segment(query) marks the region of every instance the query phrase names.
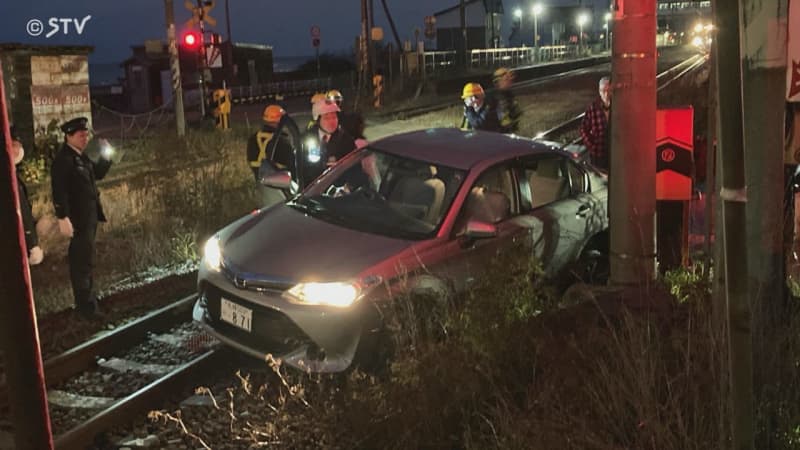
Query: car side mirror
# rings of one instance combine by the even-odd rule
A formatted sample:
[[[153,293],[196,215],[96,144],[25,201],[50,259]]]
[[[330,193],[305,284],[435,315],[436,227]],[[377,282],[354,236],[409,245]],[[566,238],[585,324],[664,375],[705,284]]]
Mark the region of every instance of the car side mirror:
[[[469,220],[467,223],[464,235],[467,239],[473,240],[491,238],[496,237],[498,234],[497,226],[493,224],[477,220]]]
[[[263,175],[261,179],[261,184],[265,186],[274,188],[282,190],[292,190],[292,182],[291,175],[289,171],[278,171],[273,173]]]

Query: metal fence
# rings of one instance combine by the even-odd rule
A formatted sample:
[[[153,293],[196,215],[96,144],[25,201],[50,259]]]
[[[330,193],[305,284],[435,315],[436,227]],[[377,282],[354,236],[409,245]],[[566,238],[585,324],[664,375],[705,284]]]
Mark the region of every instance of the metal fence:
[[[489,49],[474,49],[469,51],[468,59],[470,68],[493,67],[508,65],[521,65],[562,60],[577,57],[582,53],[578,45],[561,45],[557,46],[544,46],[537,49],[530,47]],[[456,51],[429,51],[422,54],[426,72],[431,73],[445,70],[455,67],[457,55]]]
[[[232,101],[236,103],[262,100],[266,98],[273,98],[277,96],[288,97],[294,96],[311,95],[314,93],[327,91],[332,85],[332,80],[330,76],[326,78],[320,78],[304,80],[296,80],[276,82],[252,86],[239,86],[230,88]]]

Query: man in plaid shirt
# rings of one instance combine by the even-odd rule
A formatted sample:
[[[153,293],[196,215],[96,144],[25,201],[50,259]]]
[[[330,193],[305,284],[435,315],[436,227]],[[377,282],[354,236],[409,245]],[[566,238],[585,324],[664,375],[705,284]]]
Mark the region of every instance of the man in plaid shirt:
[[[610,163],[609,154],[609,117],[611,101],[610,81],[609,77],[603,77],[599,82],[599,98],[589,105],[583,118],[580,130],[583,142],[589,153],[591,163],[595,166],[605,171],[609,170]]]

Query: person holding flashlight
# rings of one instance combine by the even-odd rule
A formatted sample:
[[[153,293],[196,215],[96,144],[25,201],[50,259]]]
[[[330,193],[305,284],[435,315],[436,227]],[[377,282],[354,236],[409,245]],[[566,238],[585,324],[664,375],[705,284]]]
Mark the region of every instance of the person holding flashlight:
[[[65,142],[55,157],[51,169],[52,196],[60,234],[70,238],[68,255],[70,279],[73,291],[76,311],[87,317],[94,317],[97,311],[97,301],[93,289],[92,273],[95,263],[95,239],[98,222],[106,221],[95,180],[103,179],[112,164],[113,149],[105,142],[101,142],[100,158],[94,163],[84,152],[89,142],[88,118],[80,117],[64,123],[61,128],[65,135]]]

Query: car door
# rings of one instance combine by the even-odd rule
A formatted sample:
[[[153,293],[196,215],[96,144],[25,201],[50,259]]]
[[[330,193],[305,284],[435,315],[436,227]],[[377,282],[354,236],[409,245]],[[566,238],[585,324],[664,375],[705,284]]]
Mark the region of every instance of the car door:
[[[451,249],[446,252],[450,255],[445,265],[445,270],[454,287],[458,291],[464,290],[485,272],[490,261],[513,246],[519,245],[525,236],[525,228],[516,223],[519,216],[519,195],[511,164],[502,164],[486,169],[469,188],[469,193],[460,210],[450,240],[447,245]],[[477,220],[481,222],[493,224],[497,229],[497,235],[491,238],[469,239],[464,236],[468,220]],[[494,208],[490,211],[476,209],[480,196],[489,197],[494,205],[507,205],[506,207]]]
[[[528,219],[530,236],[534,257],[539,260],[548,275],[554,275],[575,259],[583,244],[592,234],[595,227],[588,219],[594,217],[597,206],[586,192],[586,178],[585,173],[580,172],[566,156],[559,153],[549,153],[531,156],[520,159],[516,176],[518,180],[521,199],[521,211]]]

